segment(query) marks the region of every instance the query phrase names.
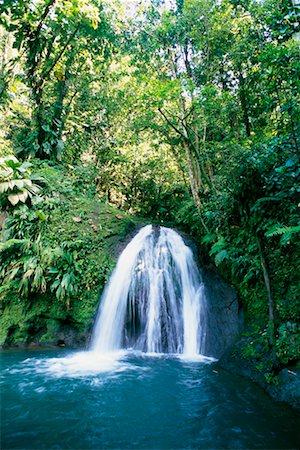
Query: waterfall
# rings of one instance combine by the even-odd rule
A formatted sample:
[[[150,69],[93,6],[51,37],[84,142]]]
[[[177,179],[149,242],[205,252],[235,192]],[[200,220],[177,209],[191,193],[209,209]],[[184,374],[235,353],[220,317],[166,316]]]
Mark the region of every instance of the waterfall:
[[[173,230],[164,227],[156,228],[146,225],[130,242],[119,257],[116,267],[102,296],[100,307],[92,338],[92,349],[97,352],[108,352],[126,348],[155,353],[182,353],[188,356],[203,353],[204,327],[201,323],[203,314],[204,298],[204,287],[191,250],[184,242],[180,235]]]

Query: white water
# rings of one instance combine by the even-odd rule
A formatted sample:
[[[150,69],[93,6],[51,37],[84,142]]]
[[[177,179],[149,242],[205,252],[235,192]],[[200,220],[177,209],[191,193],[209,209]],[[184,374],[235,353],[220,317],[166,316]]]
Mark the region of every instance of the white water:
[[[120,255],[117,265],[103,294],[99,311],[92,339],[92,350],[100,353],[116,351],[125,348],[131,348],[149,353],[179,353],[189,357],[203,353],[204,332],[201,323],[202,312],[205,300],[203,284],[191,250],[185,244],[179,234],[172,230],[164,227],[155,230],[150,224],[140,230]]]

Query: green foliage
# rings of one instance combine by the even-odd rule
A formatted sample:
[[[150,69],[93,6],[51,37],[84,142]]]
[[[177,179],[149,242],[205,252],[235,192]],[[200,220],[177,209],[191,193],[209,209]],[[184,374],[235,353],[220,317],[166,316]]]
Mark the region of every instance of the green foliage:
[[[279,362],[284,365],[289,363],[298,361],[299,357],[300,339],[300,326],[296,323],[290,322],[286,322],[279,327],[277,331],[278,335],[276,341],[276,352]]]
[[[222,236],[221,238],[219,238],[217,242],[214,243],[209,254],[214,257],[215,264],[218,266],[221,263],[226,259],[228,258],[228,252],[226,249],[227,244],[225,240]],[[206,238],[206,241],[204,238],[204,242],[209,242]]]
[[[27,298],[30,294],[45,293],[47,290],[55,293],[58,300],[64,301],[69,305],[69,298],[75,296],[78,291],[78,283],[76,267],[76,255],[64,250],[64,248],[58,247],[52,248],[42,243],[40,234],[34,241],[23,241],[12,239],[5,242],[0,248],[3,259],[5,263],[9,260],[10,264],[2,268],[3,283],[9,290],[13,288],[23,297]],[[13,247],[16,248],[16,244],[18,244],[17,254],[12,254]]]
[[[269,364],[268,357],[268,353],[271,347],[272,325],[268,324],[269,325],[262,329],[262,328],[258,326],[252,326],[245,335],[244,341],[241,350],[241,356],[245,359],[256,360],[258,368],[261,367],[262,371]]]
[[[6,52],[3,63],[3,95],[14,111],[11,115],[10,136],[19,155],[24,156],[37,156],[42,159],[60,160],[65,144],[62,136],[75,99],[79,91],[85,92],[103,69],[109,54],[113,36],[103,8],[98,3],[84,0],[63,1],[59,2],[42,0],[35,3],[5,0],[0,6],[2,14],[1,24],[12,38],[9,44],[4,43]],[[26,102],[21,101],[24,91],[30,93]]]
[[[48,329],[47,322],[49,318],[58,321],[58,328],[65,322],[79,329],[85,330],[95,314],[99,293],[112,269],[114,262],[113,252],[116,244],[126,236],[134,226],[134,222],[116,209],[100,202],[92,194],[91,188],[86,189],[85,184],[87,170],[75,167],[67,168],[55,166],[55,170],[45,162],[34,162],[35,170],[48,181],[44,188],[44,202],[15,208],[6,219],[2,233],[3,239],[0,245],[0,271],[1,285],[0,294],[3,310],[3,318],[0,322],[4,329],[2,338],[2,342],[30,341],[39,332],[45,342],[55,332]],[[19,325],[10,319],[17,297],[20,312]]]
[[[280,243],[281,245],[285,245],[289,244],[294,237],[296,238],[296,236],[295,235],[300,233],[300,225],[287,227],[288,226],[284,226],[276,225],[271,229],[265,233],[266,237],[271,237],[280,235],[281,236]]]
[[[0,159],[0,194],[4,194],[11,205],[15,206],[20,202],[24,203],[29,199],[31,199],[39,193],[40,187],[33,181],[43,181],[31,173],[30,167],[32,167],[32,164],[28,162],[20,162],[15,156],[11,155]]]
[[[279,383],[279,379],[277,375],[276,375],[272,372],[266,372],[264,375],[266,382],[271,385],[277,385]]]
[[[47,221],[47,216],[40,207],[40,203],[37,203],[35,208],[30,208],[26,205],[18,206],[20,207],[14,209],[10,215],[6,218],[5,223],[3,229],[3,236],[5,240],[9,240],[15,238],[22,239],[37,235],[38,233],[42,231],[44,226]]]

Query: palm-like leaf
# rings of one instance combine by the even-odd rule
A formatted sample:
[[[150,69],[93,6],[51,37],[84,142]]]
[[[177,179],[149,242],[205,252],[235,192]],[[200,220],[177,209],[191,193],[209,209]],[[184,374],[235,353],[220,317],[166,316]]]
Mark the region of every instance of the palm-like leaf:
[[[8,193],[8,201],[14,206],[20,202],[25,203],[27,199],[37,195],[41,188],[31,180],[40,181],[44,181],[31,175],[30,168],[32,165],[26,162],[22,163],[12,155],[4,158],[0,158],[0,193]]]

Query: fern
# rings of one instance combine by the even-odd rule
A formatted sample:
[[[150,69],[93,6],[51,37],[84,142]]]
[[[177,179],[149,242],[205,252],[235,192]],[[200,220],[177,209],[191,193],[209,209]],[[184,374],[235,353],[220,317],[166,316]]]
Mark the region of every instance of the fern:
[[[215,242],[217,238],[217,235],[214,233],[208,233],[202,238],[201,242],[204,244],[210,244]]]
[[[280,243],[281,245],[285,245],[289,243],[293,237],[293,235],[300,233],[300,225],[292,226],[281,226],[276,225],[276,226],[270,229],[265,234],[265,236],[269,238],[275,236],[281,236]]]
[[[220,237],[218,241],[214,243],[209,253],[210,256],[214,256],[214,261],[217,266],[227,258],[228,260],[229,256],[227,249],[226,250],[227,244],[224,238],[225,237]]]

